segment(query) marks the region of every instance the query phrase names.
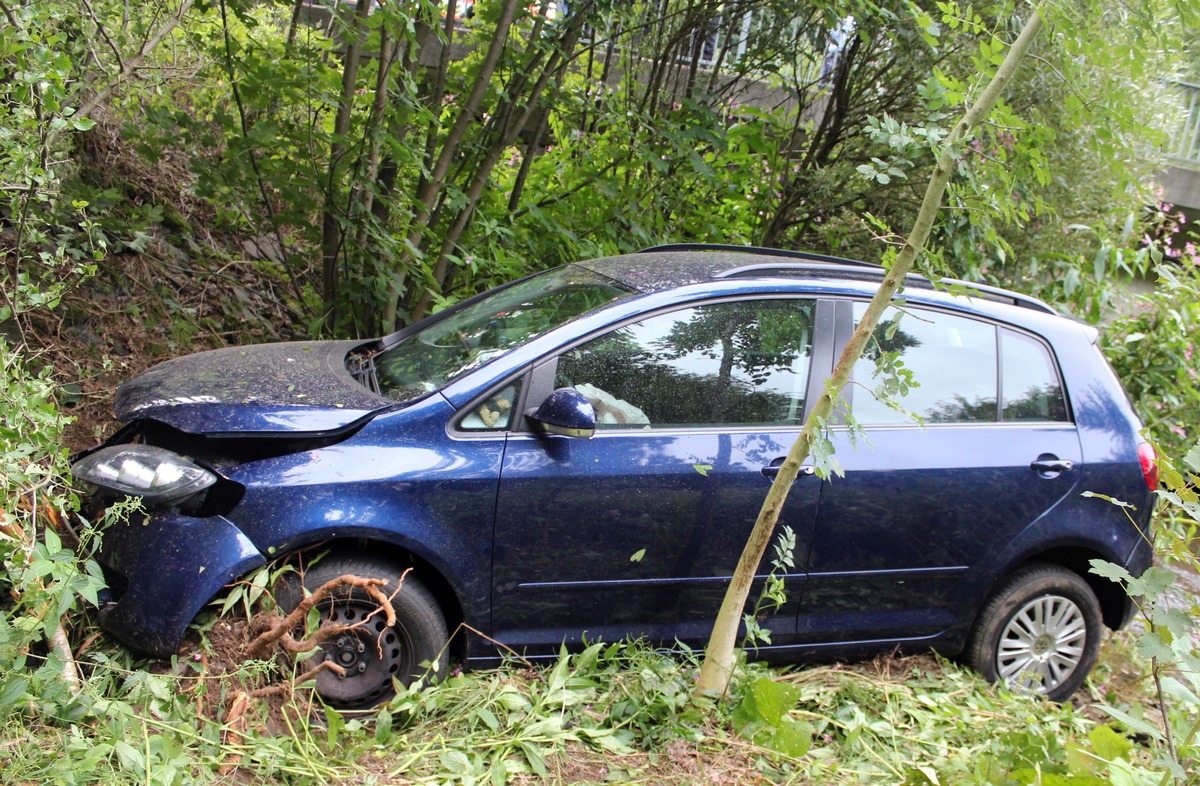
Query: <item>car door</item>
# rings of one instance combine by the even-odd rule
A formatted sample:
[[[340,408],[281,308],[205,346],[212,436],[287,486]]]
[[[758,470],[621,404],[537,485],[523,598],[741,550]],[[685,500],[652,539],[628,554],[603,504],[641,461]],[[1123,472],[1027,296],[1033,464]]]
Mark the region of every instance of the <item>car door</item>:
[[[831,479],[824,491],[808,564],[809,577],[797,627],[802,642],[871,641],[933,637],[958,620],[994,577],[980,574],[988,559],[1075,489],[1079,476],[1080,442],[1068,412],[1056,364],[1048,346],[1034,336],[988,322],[945,312],[908,308],[885,317],[846,391],[852,414],[862,433],[854,440],[846,427],[834,430],[831,439],[846,476]],[[875,373],[881,359],[912,375],[894,398],[895,409],[873,393],[882,379]],[[863,316],[865,303],[839,303],[846,331]]]
[[[544,388],[572,386],[584,394],[598,413],[595,438],[584,439],[514,433],[509,437],[501,475],[494,545],[493,634],[499,641],[532,652],[556,649],[565,639],[645,637],[658,641],[703,643],[776,468],[796,438],[806,410],[817,310],[814,300],[783,298],[718,302],[658,314],[618,327],[565,350],[534,373],[554,376]],[[798,478],[781,520],[796,537],[795,566],[806,555],[820,489],[816,477]],[[778,645],[792,640],[800,591],[801,567],[783,568],[789,603],[764,620]],[[770,571],[770,554],[759,571]]]

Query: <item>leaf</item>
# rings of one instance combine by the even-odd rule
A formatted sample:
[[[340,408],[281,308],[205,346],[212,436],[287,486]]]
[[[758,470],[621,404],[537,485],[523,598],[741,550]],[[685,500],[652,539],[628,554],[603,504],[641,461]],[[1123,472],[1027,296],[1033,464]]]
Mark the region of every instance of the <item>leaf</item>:
[[[393,738],[393,718],[390,712],[385,709],[380,711],[376,718],[375,731],[375,742],[381,745],[387,745]]]
[[[1177,607],[1171,607],[1160,604],[1154,608],[1152,618],[1156,626],[1163,628],[1170,632],[1173,639],[1187,639],[1193,624],[1191,617],[1185,610]]]
[[[753,682],[735,711],[733,720],[735,725],[746,726],[755,723],[761,723],[777,728],[781,726],[788,711],[798,698],[798,691],[790,686],[773,680],[769,677],[761,677]]]
[[[1131,585],[1130,592],[1134,595],[1160,595],[1174,585],[1176,578],[1175,574],[1168,569],[1155,566],[1149,568]]]
[[[634,753],[635,749],[622,739],[620,730],[582,727],[578,730],[584,738],[606,751],[619,755],[628,755]]]
[[[19,677],[11,679],[0,694],[0,710],[5,710],[13,706],[25,696],[28,685],[28,680]]]
[[[44,530],[44,538],[48,553],[52,556],[62,550],[62,545],[61,540],[55,531],[49,527]]]
[[[250,587],[247,593],[247,598],[249,604],[255,604],[264,593],[266,589],[270,575],[269,570],[264,567],[256,572],[251,578]]]
[[[339,735],[342,730],[345,726],[345,720],[342,715],[328,706],[324,706],[324,713],[326,724],[326,738],[325,742],[328,749],[332,751],[337,751]]]
[[[472,769],[470,761],[464,752],[456,750],[448,750],[439,754],[439,760],[442,768],[452,773],[465,775],[471,772]]]
[[[517,743],[524,757],[529,764],[534,773],[544,779],[547,775],[547,771],[545,762],[541,750],[536,746],[522,740]]]
[[[1139,654],[1146,659],[1156,658],[1167,663],[1174,661],[1175,655],[1169,645],[1160,634],[1152,632],[1145,632],[1137,641],[1136,648]]]
[[[1096,281],[1102,281],[1104,279],[1108,264],[1108,260],[1112,249],[1107,245],[1102,245],[1095,255],[1093,262],[1093,274]]]
[[[1123,726],[1130,731],[1143,734],[1152,739],[1160,742],[1163,738],[1162,733],[1152,724],[1142,719],[1136,718],[1123,711],[1107,705],[1096,705],[1103,711],[1116,720]]]
[[[1119,583],[1126,583],[1132,580],[1132,576],[1127,569],[1119,565],[1099,559],[1093,559],[1090,563],[1091,567],[1090,572],[1114,582]]]
[[[571,659],[566,652],[560,650],[560,656],[555,665],[548,675],[546,683],[548,692],[552,694],[557,693],[565,688],[570,669]]]
[[[499,722],[494,713],[485,707],[481,707],[475,711],[476,718],[477,716],[490,731],[497,731],[500,726]]]
[[[1122,735],[1108,726],[1097,726],[1090,731],[1088,735],[1093,749],[1099,757],[1107,761],[1124,758],[1133,747],[1132,743]]]
[[[1191,704],[1193,707],[1200,706],[1200,698],[1189,688],[1174,678],[1170,677],[1163,677],[1161,681],[1164,694],[1169,696],[1176,701]]]
[[[905,786],[942,786],[935,768],[927,766],[919,766],[910,772],[904,782]]]
[[[812,744],[813,727],[808,722],[789,719],[783,720],[772,740],[772,747],[777,751],[785,755],[795,757],[801,757],[807,754]]]
[[[713,465],[703,464],[692,464],[693,468],[701,475],[707,477],[709,471],[713,469]]]
[[[644,558],[646,551],[645,547],[635,552],[630,558],[630,562],[640,562]]]
[[[146,762],[144,754],[125,741],[121,740],[114,743],[114,751],[116,752],[122,768],[133,774],[144,774],[146,770]]]
[[[1200,442],[1185,454],[1184,459],[1185,464],[1194,471],[1200,472]]]

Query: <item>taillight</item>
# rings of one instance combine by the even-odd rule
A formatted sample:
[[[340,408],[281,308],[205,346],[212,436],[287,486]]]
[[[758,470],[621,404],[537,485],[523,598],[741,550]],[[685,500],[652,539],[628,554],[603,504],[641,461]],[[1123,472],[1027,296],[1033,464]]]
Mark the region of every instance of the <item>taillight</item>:
[[[1159,471],[1157,463],[1157,457],[1154,448],[1148,443],[1144,442],[1139,444],[1137,452],[1143,475],[1146,484],[1150,491],[1154,491],[1158,488],[1159,482]]]

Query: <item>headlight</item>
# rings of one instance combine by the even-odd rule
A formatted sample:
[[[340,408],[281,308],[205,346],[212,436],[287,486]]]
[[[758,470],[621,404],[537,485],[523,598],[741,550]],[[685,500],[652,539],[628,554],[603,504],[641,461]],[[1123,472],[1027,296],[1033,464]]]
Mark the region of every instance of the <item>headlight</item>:
[[[72,465],[74,477],[117,492],[145,498],[147,502],[166,503],[176,502],[207,488],[216,482],[217,476],[181,456],[160,448],[144,445],[123,445],[107,447],[89,455]]]

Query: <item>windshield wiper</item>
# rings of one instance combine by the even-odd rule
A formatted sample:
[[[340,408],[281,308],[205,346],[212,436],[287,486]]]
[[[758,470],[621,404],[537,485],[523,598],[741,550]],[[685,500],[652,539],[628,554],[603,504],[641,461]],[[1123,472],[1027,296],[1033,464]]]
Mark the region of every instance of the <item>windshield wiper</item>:
[[[350,354],[347,358],[346,365],[348,370],[354,379],[374,393],[382,395],[378,377],[374,354]]]

